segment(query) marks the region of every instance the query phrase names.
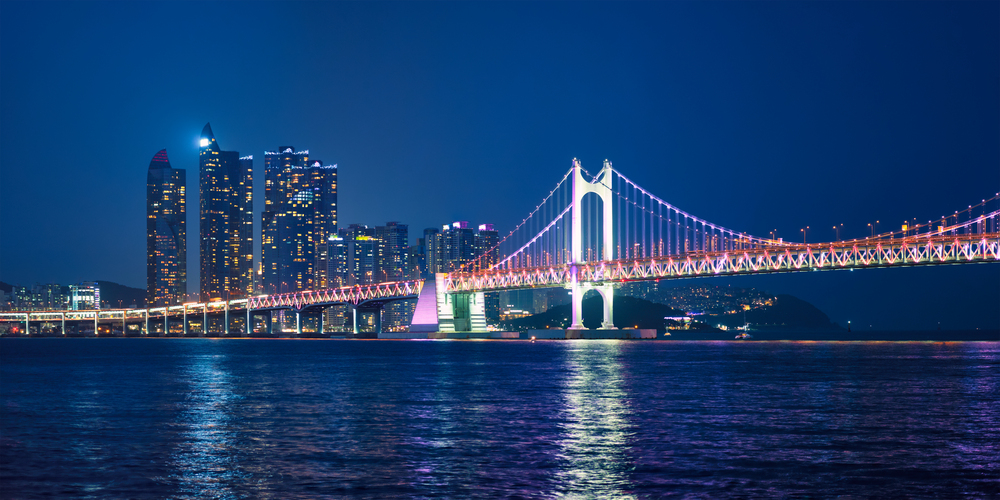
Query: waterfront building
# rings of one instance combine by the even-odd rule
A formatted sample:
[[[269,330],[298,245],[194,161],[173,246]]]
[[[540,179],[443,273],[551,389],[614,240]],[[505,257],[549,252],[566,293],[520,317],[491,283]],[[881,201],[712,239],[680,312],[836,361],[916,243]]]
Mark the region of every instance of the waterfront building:
[[[261,253],[260,264],[261,286],[259,293],[276,294],[280,287],[278,249],[279,236],[276,221],[278,211],[284,207],[284,189],[279,185],[281,172],[293,167],[302,167],[308,159],[309,150],[295,152],[293,146],[281,146],[278,151],[264,151],[264,187],[265,207],[261,217]]]
[[[359,235],[354,238],[347,240],[348,285],[365,285],[377,283],[379,274],[378,270],[379,240],[372,236]]]
[[[308,150],[296,151],[290,146],[283,146],[277,151],[265,151],[265,209],[262,216],[261,275],[264,294],[282,293],[327,287],[330,278],[326,275],[325,256],[320,254],[330,235],[337,234],[337,166],[310,159]]]
[[[98,282],[82,282],[78,284],[69,285],[69,310],[97,310],[101,309],[100,286]]]
[[[184,169],[175,169],[171,167],[166,150],[164,149],[156,153],[149,164],[147,176],[147,285],[146,304],[150,307],[159,307],[178,304],[184,302],[187,292],[186,281],[187,246],[186,237],[186,173]]]
[[[408,248],[407,259],[407,279],[415,280],[426,279],[427,275],[426,250],[426,242],[425,238],[418,238],[416,244]]]
[[[317,267],[323,267],[325,272],[326,282],[324,288],[336,288],[347,286],[349,282],[348,275],[347,241],[339,235],[330,235],[325,243],[320,246],[319,252],[322,257],[322,263],[317,265]]]
[[[464,264],[467,270],[486,269],[497,261],[497,250],[498,234],[491,224],[483,224],[474,229],[469,226],[467,221],[458,221],[448,225],[443,225],[441,231],[429,229],[425,230],[426,250],[426,262],[428,275],[432,276],[437,273],[444,273],[461,270]]]
[[[239,297],[246,297],[254,294],[254,249],[253,241],[254,231],[253,193],[253,155],[238,158],[238,163],[230,163],[238,169],[230,174],[232,186],[230,221],[236,221],[236,225],[230,224],[230,253],[233,257],[230,289],[232,298],[238,298],[231,293],[239,293]]]
[[[61,285],[55,284],[36,284],[31,287],[17,285],[13,285],[12,288],[10,309],[20,311],[38,311],[63,310],[67,308],[68,298],[66,292],[66,288]]]
[[[200,301],[243,298],[252,292],[252,205],[252,157],[240,158],[237,151],[222,151],[209,124],[205,124],[200,141],[199,172],[200,217]]]
[[[397,222],[387,222],[385,226],[376,226],[375,231],[375,237],[380,241],[379,264],[379,282],[391,282],[404,280],[407,276],[408,253],[408,225]]]

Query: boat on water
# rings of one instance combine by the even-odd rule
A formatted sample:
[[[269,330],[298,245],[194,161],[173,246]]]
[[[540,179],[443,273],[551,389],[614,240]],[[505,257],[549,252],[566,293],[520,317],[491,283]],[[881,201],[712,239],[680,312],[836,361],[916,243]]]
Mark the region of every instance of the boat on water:
[[[749,340],[753,338],[749,333],[742,333],[740,334],[735,336],[736,341],[737,340]]]

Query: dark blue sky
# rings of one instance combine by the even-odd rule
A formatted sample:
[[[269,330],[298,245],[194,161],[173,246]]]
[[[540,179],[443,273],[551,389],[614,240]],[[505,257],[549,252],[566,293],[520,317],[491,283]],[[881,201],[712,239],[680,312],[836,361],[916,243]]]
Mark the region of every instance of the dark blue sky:
[[[577,156],[592,170],[606,157],[624,174],[676,206],[727,227],[765,236],[773,228],[790,240],[811,225],[810,240],[833,239],[832,225],[844,223],[846,236],[863,236],[876,218],[894,227],[912,217],[926,221],[1000,192],[1000,2],[421,3],[36,3],[0,2],[0,281],[23,283],[102,279],[145,288],[145,175],[151,156],[166,147],[173,167],[188,169],[189,290],[197,290],[197,136],[209,121],[222,148],[252,155],[260,172],[262,151],[287,144],[309,149],[313,158],[340,165],[340,224],[408,222],[412,240],[422,229],[455,220],[493,223],[506,232],[538,203]],[[875,328],[926,327],[946,316],[951,327],[1000,328],[1000,264],[744,278],[718,282],[796,294],[825,310],[835,321],[873,324]]]

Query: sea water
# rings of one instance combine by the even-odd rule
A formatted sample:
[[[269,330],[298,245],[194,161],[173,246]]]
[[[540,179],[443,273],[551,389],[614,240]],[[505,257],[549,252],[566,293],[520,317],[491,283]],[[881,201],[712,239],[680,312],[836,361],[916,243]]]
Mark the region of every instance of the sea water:
[[[579,497],[608,498],[689,497],[938,497],[996,498],[1000,492],[1000,342],[940,342],[390,341],[241,339],[40,339],[0,339],[0,495],[5,498],[282,498]]]

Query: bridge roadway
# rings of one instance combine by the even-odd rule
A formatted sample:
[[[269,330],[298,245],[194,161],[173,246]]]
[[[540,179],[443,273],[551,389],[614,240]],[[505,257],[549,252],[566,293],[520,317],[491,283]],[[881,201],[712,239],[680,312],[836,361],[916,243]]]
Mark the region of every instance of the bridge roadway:
[[[205,335],[210,318],[221,318],[223,327],[217,334],[231,336],[232,318],[242,318],[239,336],[251,336],[254,316],[266,316],[267,333],[271,335],[272,311],[286,310],[296,313],[296,335],[302,336],[301,319],[303,314],[320,312],[331,305],[347,305],[356,310],[379,311],[389,302],[419,298],[413,331],[477,331],[486,329],[483,307],[483,292],[530,288],[561,287],[598,290],[605,298],[605,328],[613,328],[613,297],[607,287],[616,282],[793,272],[1000,262],[1000,232],[972,233],[780,246],[721,252],[695,252],[681,255],[502,270],[440,274],[434,280],[397,282],[282,294],[145,309],[119,309],[95,311],[49,311],[0,313],[0,322],[20,322],[29,333],[32,323],[61,324],[61,333],[66,334],[66,323],[93,322],[95,335],[103,323],[111,334],[120,323],[122,335],[128,335],[130,325],[137,336],[154,333],[154,325],[167,335],[175,318],[181,322],[180,335],[192,335],[189,323],[192,319],[201,319],[200,335]],[[358,332],[355,313],[353,331]]]
[[[128,335],[131,328],[136,335],[148,336],[155,331],[153,327],[162,325],[163,336],[168,336],[174,319],[182,324],[179,335],[187,336],[193,333],[189,327],[191,320],[201,319],[200,337],[210,333],[232,336],[232,320],[243,318],[238,336],[252,336],[253,318],[262,315],[266,317],[267,334],[272,334],[270,317],[273,311],[287,310],[296,313],[296,335],[302,336],[302,314],[317,313],[330,306],[346,305],[356,311],[378,311],[391,302],[417,298],[423,285],[423,281],[403,281],[281,294],[256,296],[248,298],[183,304],[168,307],[129,309],[41,311],[20,311],[0,313],[0,323],[24,323],[25,332],[30,333],[33,323],[41,334],[41,324],[59,324],[61,334],[66,335],[67,321],[79,328],[82,323],[93,323],[93,335],[98,335],[103,324],[110,335],[120,326],[123,335]],[[209,320],[222,318],[222,328],[217,332],[206,331]],[[353,331],[359,332],[355,313]],[[322,314],[318,314],[322,331]],[[378,321],[377,330],[382,326]]]
[[[933,265],[1000,262],[1000,232],[912,237],[896,239],[876,239],[810,244],[788,244],[780,246],[731,251],[690,253],[677,256],[650,257],[589,263],[449,274],[445,279],[446,293],[464,293],[544,287],[569,286],[575,280],[580,283],[597,284],[632,281],[760,274],[768,273],[920,266]]]

